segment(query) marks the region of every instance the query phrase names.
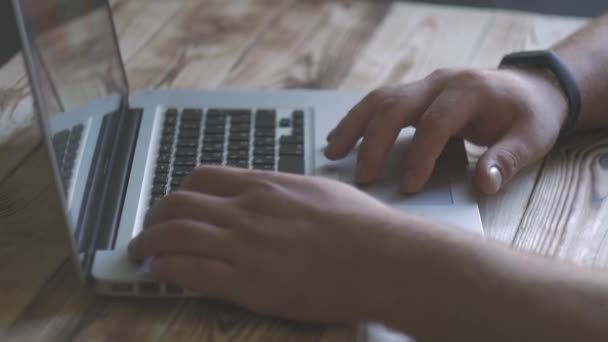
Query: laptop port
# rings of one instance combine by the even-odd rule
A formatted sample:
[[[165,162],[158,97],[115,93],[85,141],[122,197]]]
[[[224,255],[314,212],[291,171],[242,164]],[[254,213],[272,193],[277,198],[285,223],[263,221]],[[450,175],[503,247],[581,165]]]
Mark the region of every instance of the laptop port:
[[[111,286],[111,291],[117,293],[131,293],[133,290],[133,285],[128,283],[113,283]]]
[[[158,283],[150,282],[139,283],[139,294],[146,296],[156,296],[160,294],[160,286]]]

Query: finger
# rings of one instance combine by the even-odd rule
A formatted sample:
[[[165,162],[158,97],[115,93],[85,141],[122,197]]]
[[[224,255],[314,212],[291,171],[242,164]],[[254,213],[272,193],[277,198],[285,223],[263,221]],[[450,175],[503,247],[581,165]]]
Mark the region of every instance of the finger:
[[[233,301],[236,297],[235,288],[236,280],[235,272],[231,265],[224,262],[212,259],[190,256],[162,256],[153,260],[151,264],[151,270],[152,276],[159,280],[167,283],[176,285],[195,292],[203,296],[229,300]]]
[[[249,178],[243,176],[248,172],[246,170],[235,168],[220,166],[202,166],[195,169],[182,183],[181,189],[198,192],[211,195],[227,197],[236,195],[241,192]]]
[[[136,260],[143,260],[150,257],[156,257],[166,255],[187,255],[226,260],[231,260],[234,251],[229,231],[201,222],[181,219],[161,223],[150,227],[142,231],[137,237],[133,239],[129,245],[129,255]]]
[[[235,213],[235,209],[223,198],[189,191],[177,191],[171,193],[162,199],[149,210],[144,221],[144,226],[147,227],[175,219],[185,219],[204,222],[222,227],[231,222],[232,218]]]
[[[393,145],[403,127],[412,121],[414,113],[407,110],[407,105],[401,105],[391,109],[385,114],[375,115],[371,120],[366,130],[360,147],[358,153],[357,163],[356,182],[362,184],[367,184],[375,180],[380,173],[387,153]]]
[[[331,160],[341,159],[347,155],[352,149],[364,132],[366,126],[377,107],[376,103],[378,95],[380,91],[376,90],[365,97],[358,104],[354,106],[340,122],[331,132],[327,138],[329,143],[325,151],[326,157]]]
[[[538,142],[532,129],[523,125],[514,128],[510,131],[498,142],[489,148],[480,158],[477,163],[475,176],[477,185],[481,191],[487,194],[495,194],[502,188],[523,168],[539,160],[547,152],[548,148],[542,148],[543,145],[550,146],[550,144],[543,144]]]
[[[432,175],[437,160],[440,156],[450,138],[460,131],[476,116],[478,107],[473,94],[466,95],[456,90],[446,89],[434,101],[416,123],[416,131],[412,140],[407,148],[403,166],[404,170],[401,182],[401,190],[406,193],[414,193],[420,190],[428,181]]]

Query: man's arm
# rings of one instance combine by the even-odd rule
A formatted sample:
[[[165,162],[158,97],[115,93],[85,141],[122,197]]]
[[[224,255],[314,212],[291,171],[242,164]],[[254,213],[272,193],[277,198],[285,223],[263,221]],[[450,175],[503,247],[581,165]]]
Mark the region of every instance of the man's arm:
[[[379,306],[382,310],[371,317],[412,335],[421,341],[553,341],[608,341],[608,277],[604,274],[517,252],[497,243],[488,243],[454,230],[448,230],[431,223],[424,223],[417,226],[422,229],[416,233],[409,226],[402,230],[405,248],[392,258],[393,282],[387,282],[386,301]]]
[[[577,127],[581,129],[588,129],[604,127],[608,126],[608,13],[605,14],[566,39],[555,45],[554,49],[570,68],[573,73],[581,91],[582,101],[582,112]]]
[[[456,70],[438,70],[422,80],[407,84],[382,87],[372,92],[351,110],[330,135],[326,156],[332,160],[344,158],[362,137],[358,154],[359,166],[356,180],[363,184],[371,183],[379,176],[387,150],[391,148],[402,127],[416,126],[416,133],[405,155],[401,187],[402,191],[410,193],[419,191],[431,176],[436,161],[450,137],[459,136],[489,149],[478,160],[475,180],[480,190],[489,194],[496,193],[522,169],[544,157],[555,144],[567,115],[567,99],[553,76],[543,70],[508,68],[497,70],[464,69]],[[605,110],[608,104],[608,14],[558,45],[554,48],[572,71],[580,87],[582,98],[582,112],[578,125],[579,129],[598,128],[608,126],[608,116]]]

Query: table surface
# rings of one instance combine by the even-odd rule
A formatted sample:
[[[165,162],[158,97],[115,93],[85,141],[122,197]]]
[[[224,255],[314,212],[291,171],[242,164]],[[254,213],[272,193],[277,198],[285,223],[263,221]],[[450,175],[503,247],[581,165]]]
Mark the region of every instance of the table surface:
[[[505,52],[546,47],[585,24],[585,19],[534,15],[517,12],[495,11],[385,1],[208,0],[119,0],[111,1],[131,88],[168,87],[209,89],[218,87],[267,89],[306,88],[370,89],[382,84],[409,81],[422,77],[438,67],[494,67]],[[89,289],[81,287],[63,252],[52,245],[56,237],[51,228],[60,225],[49,176],[38,172],[47,162],[45,151],[41,148],[26,76],[19,55],[0,69],[0,230],[0,335],[3,340],[166,340],[351,341],[358,335],[355,328],[288,322],[255,315],[222,303],[196,300],[130,300],[98,297]],[[525,250],[591,267],[605,267],[608,259],[608,140],[596,133],[577,137],[555,149],[543,162],[529,168],[497,196],[480,197],[480,209],[486,236]],[[482,149],[468,145],[470,161],[474,162]],[[22,274],[25,261],[36,265],[36,271]]]

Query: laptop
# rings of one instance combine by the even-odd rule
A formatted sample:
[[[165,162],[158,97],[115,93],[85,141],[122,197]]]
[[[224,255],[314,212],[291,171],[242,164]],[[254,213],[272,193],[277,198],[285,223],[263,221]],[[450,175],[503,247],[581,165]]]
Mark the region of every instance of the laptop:
[[[101,294],[115,296],[179,297],[196,295],[176,286],[160,283],[150,277],[145,265],[130,261],[126,251],[129,241],[141,231],[145,215],[149,208],[169,193],[178,189],[183,179],[198,165],[219,165],[325,177],[353,183],[356,151],[343,160],[336,162],[328,161],[323,155],[326,135],[365,94],[361,92],[296,90],[273,91],[197,90],[151,89],[130,92],[108,0],[13,0],[23,46],[23,53],[39,119],[48,151],[58,198],[62,203],[65,228],[71,238],[73,260],[80,275]],[[431,180],[419,194],[404,196],[398,190],[399,163],[413,131],[405,128],[389,156],[380,179],[362,190],[400,210],[441,220],[470,231],[482,233],[479,210],[471,184],[463,140],[452,140],[440,160]]]

